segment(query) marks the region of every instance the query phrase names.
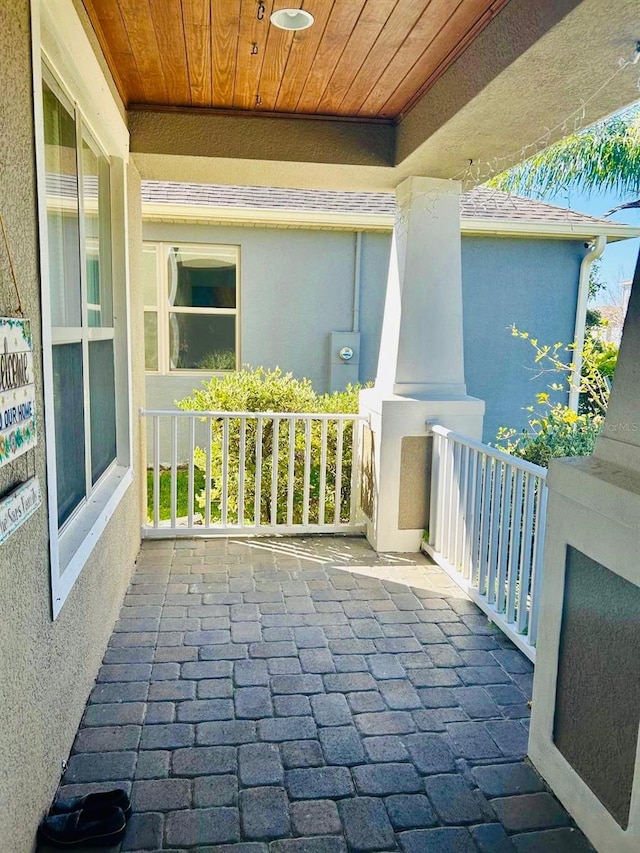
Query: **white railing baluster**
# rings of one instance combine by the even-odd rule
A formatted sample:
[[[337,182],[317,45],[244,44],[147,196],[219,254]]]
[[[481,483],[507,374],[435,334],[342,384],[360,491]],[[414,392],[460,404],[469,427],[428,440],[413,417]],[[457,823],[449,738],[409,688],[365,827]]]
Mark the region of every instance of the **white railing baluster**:
[[[455,481],[455,444],[451,443],[447,443],[445,447],[446,469],[446,479],[445,492],[447,497],[445,507],[444,527],[445,533],[445,553],[449,561],[451,562],[454,532],[454,503]]]
[[[437,523],[438,547],[439,551],[445,554],[447,550],[446,527],[447,523],[446,514],[446,509],[448,502],[448,447],[447,442],[443,440],[440,445],[439,450],[439,486],[438,509]]]
[[[238,526],[244,527],[245,482],[246,430],[246,418],[242,417],[239,420],[239,448],[238,489]]]
[[[207,429],[206,434],[207,438],[206,457],[205,482],[205,516],[204,523],[206,528],[211,528],[211,496],[212,474],[212,454],[213,432],[213,422],[211,417],[206,417]]]
[[[177,524],[177,466],[178,444],[178,419],[174,416],[171,421],[171,429],[172,445],[171,458],[170,481],[170,506],[171,524],[174,528]]]
[[[359,419],[351,418],[352,428],[351,432],[352,446],[350,488],[350,496],[349,517],[348,524],[354,526],[357,520],[360,497],[361,450],[361,432]]]
[[[304,462],[303,485],[303,517],[302,522],[305,527],[309,524],[310,508],[310,486],[311,464],[311,439],[312,435],[311,426],[311,418],[307,416],[304,420],[305,428],[305,441]]]
[[[441,451],[442,491],[442,503],[440,520],[441,540],[441,549],[443,554],[448,558],[449,550],[449,529],[450,515],[449,511],[451,495],[451,489],[450,485],[451,475],[451,467],[450,463],[451,455],[451,448],[449,443],[444,442]]]
[[[524,472],[519,468],[515,476],[513,509],[511,527],[511,545],[508,562],[507,573],[507,596],[505,614],[507,622],[512,624],[515,620],[516,602],[516,593],[519,579],[518,574],[519,558],[522,540],[522,520],[523,484]]]
[[[544,540],[546,528],[546,519],[548,488],[545,482],[538,482],[535,528],[535,539],[533,559],[533,575],[531,583],[531,600],[528,633],[529,642],[535,646],[537,640],[537,636],[541,589],[544,545]]]
[[[467,501],[469,466],[469,448],[461,445],[460,454],[460,473],[458,493],[455,510],[456,512],[456,535],[454,561],[454,565],[457,571],[463,571],[464,550],[466,531],[466,524],[465,509]]]
[[[189,451],[188,474],[188,526],[192,529],[194,522],[194,491],[195,487],[194,466],[195,442],[195,419],[190,419],[189,424]]]
[[[510,551],[510,539],[511,511],[514,482],[514,473],[513,466],[504,463],[505,468],[504,473],[503,496],[500,519],[500,545],[497,559],[498,565],[496,607],[499,613],[504,613],[506,605],[506,591],[507,563]]]
[[[439,435],[431,431],[429,423],[428,425],[431,441],[431,478],[429,496],[429,526],[428,531],[427,544],[435,550],[439,551],[439,535],[437,527],[438,511],[440,501],[439,488],[440,490],[439,471],[439,446],[441,438]]]
[[[443,552],[448,555],[449,551],[449,538],[451,489],[451,444],[445,441],[442,444],[440,455],[441,459],[442,483],[442,509],[440,521],[441,537],[441,545]]]
[[[477,486],[478,464],[478,454],[476,450],[472,448],[468,448],[470,456],[470,462],[469,483],[467,491],[467,500],[465,508],[465,513],[467,521],[465,527],[465,537],[462,572],[462,577],[467,581],[472,575],[473,548],[474,538],[475,510]]]
[[[477,605],[534,661],[542,570],[547,492],[546,470],[439,426],[429,424],[432,441],[432,456],[429,541],[423,547],[447,573],[463,587]]]
[[[321,426],[321,445],[320,468],[319,502],[318,507],[318,523],[322,526],[325,522],[326,483],[327,465],[327,421],[323,419]]]
[[[221,522],[222,526],[227,526],[228,520],[229,464],[229,418],[223,415],[222,422],[222,483],[221,506]]]
[[[342,493],[342,467],[343,443],[344,421],[339,421],[337,425],[335,471],[335,491],[334,524],[338,525],[340,522],[341,499]]]
[[[263,436],[263,418],[258,415],[256,426],[256,445],[255,468],[254,491],[254,526],[258,527],[261,523],[261,502],[262,480],[262,458]]]
[[[517,610],[517,629],[520,633],[524,633],[527,627],[528,617],[529,587],[531,575],[531,564],[533,545],[535,498],[533,478],[529,474],[525,474],[526,479],[525,486],[523,536],[523,546],[521,550],[521,559],[519,576],[520,580]]]
[[[474,525],[472,539],[472,552],[471,569],[469,578],[469,582],[472,587],[477,587],[480,568],[481,542],[482,522],[482,503],[485,473],[484,456],[478,453],[476,463],[476,476],[473,515]]]
[[[494,460],[485,456],[481,514],[481,526],[480,549],[478,564],[478,572],[477,587],[480,595],[485,596],[489,554],[489,540],[491,524],[493,483],[494,475]]]
[[[501,517],[502,489],[504,474],[503,463],[494,460],[493,485],[491,499],[489,557],[486,594],[488,603],[494,604],[496,596],[496,579],[498,563],[498,550],[501,537],[501,530],[500,523]]]
[[[279,440],[280,418],[274,415],[272,422],[272,471],[271,494],[271,523],[274,527],[277,523],[277,510],[278,488],[279,456]]]
[[[288,468],[287,491],[287,523],[289,526],[293,525],[294,491],[295,479],[295,436],[296,422],[295,418],[289,418],[289,449]]]
[[[153,442],[153,527],[158,528],[160,524],[160,422],[159,417],[154,416],[152,420],[154,441]]]

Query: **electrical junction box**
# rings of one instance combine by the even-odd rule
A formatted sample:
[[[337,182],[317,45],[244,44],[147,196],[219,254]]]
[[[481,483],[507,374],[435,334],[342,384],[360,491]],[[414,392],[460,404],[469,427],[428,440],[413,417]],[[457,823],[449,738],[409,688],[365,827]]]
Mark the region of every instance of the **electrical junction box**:
[[[344,390],[347,384],[356,384],[359,380],[360,344],[360,332],[330,332],[330,380],[329,387],[331,392]]]

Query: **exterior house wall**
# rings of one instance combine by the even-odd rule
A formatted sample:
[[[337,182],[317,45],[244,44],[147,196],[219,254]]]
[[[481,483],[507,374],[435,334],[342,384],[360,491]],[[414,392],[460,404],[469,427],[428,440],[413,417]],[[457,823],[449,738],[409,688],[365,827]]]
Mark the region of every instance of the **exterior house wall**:
[[[512,324],[538,338],[540,342],[552,344],[558,341],[568,344],[573,340],[580,263],[585,254],[584,243],[579,241],[467,237],[462,239],[462,264],[465,366],[468,393],[486,401],[483,435],[484,442],[494,442],[500,425],[522,430],[528,424],[524,407],[534,404],[537,392],[548,391],[549,375],[536,376],[533,350],[527,342],[514,339],[509,328]],[[566,402],[568,395],[561,395]]]
[[[144,223],[144,239],[180,243],[214,243],[240,246],[239,285],[241,363],[270,368],[278,366],[298,377],[309,377],[318,391],[327,391],[329,383],[329,336],[332,331],[351,331],[353,319],[353,292],[355,253],[355,235],[348,232],[236,227],[157,223]],[[362,350],[360,360],[360,382],[372,381],[375,377],[391,238],[387,234],[367,233],[363,235],[361,269],[361,314]],[[147,407],[152,408],[172,408],[174,401],[188,395],[209,373],[182,374],[167,376],[147,374]]]
[[[35,847],[35,828],[53,796],[60,776],[62,760],[68,757],[82,712],[119,611],[139,545],[140,513],[140,484],[134,479],[76,582],[57,620],[52,622],[49,571],[49,537],[47,516],[40,301],[31,55],[29,0],[17,0],[4,6],[0,39],[0,87],[3,93],[3,132],[0,136],[0,203],[26,318],[32,321],[39,435],[36,449],[0,471],[0,495],[35,471],[40,479],[44,501],[33,517],[0,547],[0,756],[0,813],[3,817],[1,849],[15,853],[30,853]],[[137,278],[137,258],[140,253],[140,182],[136,169],[129,167],[129,203],[131,276]],[[0,244],[0,315],[16,311],[5,249]],[[143,349],[140,345],[132,354],[134,412],[143,400]],[[131,298],[131,341],[142,342],[142,308],[134,287]],[[133,457],[136,472],[140,470],[140,440],[138,426],[134,420]]]
[[[573,341],[580,261],[586,252],[581,241],[462,236],[462,260],[465,363],[468,394],[486,400],[483,440],[494,442],[499,426],[526,427],[526,406],[534,402],[536,392],[547,390],[548,376],[535,377],[531,347],[512,338],[510,324],[539,337],[542,342]],[[240,342],[242,363],[268,367],[279,366],[299,377],[308,376],[319,391],[327,391],[329,378],[329,332],[352,329],[355,238],[350,232],[212,226],[193,224],[145,223],[144,239],[240,245]],[[388,233],[364,233],[361,252],[360,329],[360,383],[372,382],[376,375],[391,239]],[[212,374],[189,373],[166,376],[147,374],[147,407],[168,409]]]

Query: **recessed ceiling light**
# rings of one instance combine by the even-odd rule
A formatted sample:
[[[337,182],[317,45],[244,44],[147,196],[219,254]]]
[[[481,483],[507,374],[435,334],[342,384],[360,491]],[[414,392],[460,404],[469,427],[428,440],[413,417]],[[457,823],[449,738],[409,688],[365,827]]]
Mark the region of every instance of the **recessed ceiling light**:
[[[271,23],[275,26],[284,30],[297,31],[306,29],[313,25],[314,19],[310,13],[302,9],[282,9],[273,13],[270,18]]]

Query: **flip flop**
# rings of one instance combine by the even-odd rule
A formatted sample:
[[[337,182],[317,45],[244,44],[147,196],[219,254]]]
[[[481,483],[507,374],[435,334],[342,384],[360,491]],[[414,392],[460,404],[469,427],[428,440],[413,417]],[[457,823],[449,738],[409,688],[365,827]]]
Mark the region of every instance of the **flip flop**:
[[[126,821],[122,809],[118,807],[113,807],[100,811],[93,809],[85,809],[68,813],[53,815],[44,818],[39,828],[40,839],[59,848],[69,849],[81,845],[87,845],[99,847],[106,847],[114,845],[123,839],[126,829]]]
[[[128,794],[124,789],[119,788],[111,790],[90,793],[84,796],[68,797],[58,797],[51,806],[49,816],[69,813],[85,809],[89,810],[102,811],[117,807],[121,808],[127,821],[130,817],[132,810]]]

